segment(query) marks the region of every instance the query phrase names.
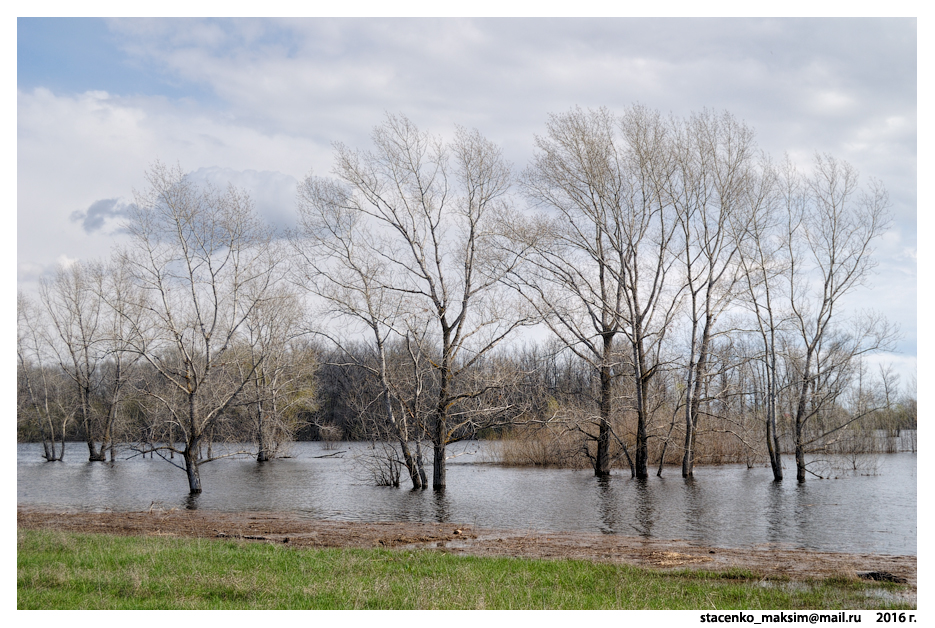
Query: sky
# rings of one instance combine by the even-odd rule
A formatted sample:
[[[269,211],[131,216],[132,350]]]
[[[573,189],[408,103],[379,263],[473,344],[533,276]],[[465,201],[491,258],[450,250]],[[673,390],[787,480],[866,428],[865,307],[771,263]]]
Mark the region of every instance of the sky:
[[[917,349],[917,26],[915,18],[723,19],[570,18],[558,19],[173,19],[21,18],[17,19],[17,286],[28,292],[58,264],[104,257],[120,239],[120,219],[134,192],[145,188],[144,173],[155,160],[179,165],[199,181],[247,188],[261,214],[280,228],[292,224],[296,183],[309,173],[329,175],[334,141],[367,149],[370,131],[389,113],[403,113],[422,129],[451,136],[455,124],[476,129],[501,146],[518,171],[531,160],[535,135],[544,133],[547,116],[575,107],[620,110],[636,102],[678,117],[705,109],[726,110],[756,130],[758,146],[779,160],[786,154],[806,169],[816,152],[829,153],[856,166],[864,182],[873,177],[883,182],[889,192],[893,226],[877,244],[878,269],[869,286],[851,298],[852,308],[875,308],[902,329],[896,352],[876,359],[893,365],[905,381],[915,372]]]

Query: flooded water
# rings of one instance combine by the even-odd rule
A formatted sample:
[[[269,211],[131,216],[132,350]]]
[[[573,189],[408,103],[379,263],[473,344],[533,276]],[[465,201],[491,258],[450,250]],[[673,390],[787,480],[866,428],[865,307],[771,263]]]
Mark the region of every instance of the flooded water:
[[[119,460],[115,463],[88,463],[86,447],[69,443],[65,462],[46,463],[37,444],[18,444],[17,500],[19,504],[91,511],[193,508],[226,511],[289,511],[306,518],[360,521],[394,521],[457,522],[485,527],[551,531],[580,531],[690,540],[721,547],[748,547],[770,543],[815,550],[916,555],[916,453],[883,454],[872,458],[862,474],[842,474],[840,479],[812,479],[801,485],[795,482],[792,456],[785,458],[787,480],[774,484],[770,469],[732,465],[696,468],[696,479],[685,481],[677,468],[666,469],[663,478],[633,480],[627,471],[617,471],[608,479],[597,479],[588,471],[499,467],[484,463],[483,443],[458,444],[448,454],[464,454],[449,460],[448,489],[442,493],[373,486],[362,470],[359,456],[368,452],[366,443],[340,443],[336,450],[324,450],[321,443],[296,443],[292,457],[260,465],[251,459],[226,459],[202,466],[203,494],[189,497],[185,472],[156,457]],[[322,458],[339,450],[343,455]]]

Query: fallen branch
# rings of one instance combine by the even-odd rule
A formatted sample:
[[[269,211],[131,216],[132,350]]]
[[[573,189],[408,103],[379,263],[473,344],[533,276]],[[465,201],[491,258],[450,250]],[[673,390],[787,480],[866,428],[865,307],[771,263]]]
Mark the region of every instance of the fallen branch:
[[[319,456],[313,456],[312,458],[320,459],[323,458],[327,458],[336,457],[342,454],[346,453],[347,449],[342,451],[334,452],[333,453]]]

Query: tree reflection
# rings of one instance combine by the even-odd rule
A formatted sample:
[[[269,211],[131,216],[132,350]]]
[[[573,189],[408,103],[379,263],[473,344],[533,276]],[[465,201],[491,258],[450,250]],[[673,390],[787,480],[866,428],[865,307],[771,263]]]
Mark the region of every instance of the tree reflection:
[[[641,536],[647,537],[651,538],[656,516],[656,498],[649,486],[649,478],[638,478],[630,480],[634,483],[634,490],[636,498],[636,502],[634,510],[636,524],[632,526],[638,531]]]
[[[601,532],[607,534],[612,534],[618,532],[617,509],[617,497],[611,485],[611,476],[603,476],[597,477],[598,489],[597,493],[599,505],[598,503],[600,517],[603,524],[601,528]]]
[[[768,542],[775,543],[781,542],[786,538],[785,527],[783,490],[783,483],[774,480],[767,486],[765,515],[766,519],[766,537]]]
[[[433,491],[433,503],[435,520],[440,523],[446,523],[450,521],[450,510],[451,506],[449,498],[445,492],[439,491]]]
[[[697,482],[694,476],[683,478],[683,492],[686,499],[685,516],[687,528],[693,533],[700,538],[706,538],[705,533],[709,523],[712,519],[711,513],[709,513],[701,483]]]

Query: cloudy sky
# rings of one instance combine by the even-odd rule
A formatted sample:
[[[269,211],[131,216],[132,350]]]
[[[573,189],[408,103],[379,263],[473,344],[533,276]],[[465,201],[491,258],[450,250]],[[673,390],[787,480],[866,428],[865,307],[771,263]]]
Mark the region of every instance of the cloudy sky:
[[[879,178],[889,190],[894,225],[877,247],[879,266],[871,288],[851,301],[880,309],[903,330],[898,354],[885,356],[904,375],[914,371],[916,356],[916,211],[917,143],[916,20],[909,19],[401,19],[211,20],[189,19],[17,19],[17,275],[19,288],[29,290],[58,263],[104,256],[118,239],[119,218],[153,160],[177,164],[200,180],[246,187],[267,219],[283,227],[291,224],[296,183],[308,173],[329,174],[332,141],[366,148],[371,129],[389,112],[403,113],[424,129],[450,135],[455,124],[476,128],[500,145],[519,170],[530,160],[534,135],[543,132],[546,115],[576,106],[618,109],[637,102],[676,116],[707,108],[729,111],[755,129],[760,147],[779,159],[786,153],[806,167],[817,150],[853,163],[863,178]]]

